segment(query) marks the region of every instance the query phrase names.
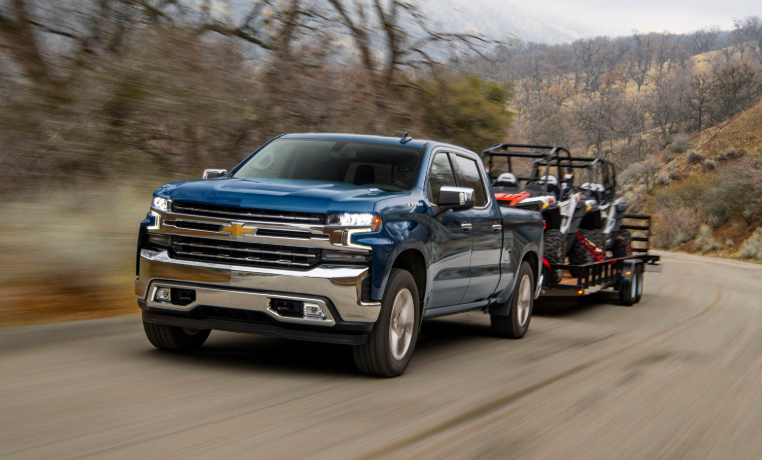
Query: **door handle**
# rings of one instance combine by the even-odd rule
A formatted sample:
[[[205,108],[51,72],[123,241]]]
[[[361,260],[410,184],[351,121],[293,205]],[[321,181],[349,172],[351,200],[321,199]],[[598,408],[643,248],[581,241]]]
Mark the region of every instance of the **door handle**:
[[[473,227],[473,225],[472,223],[464,222],[461,225],[461,226],[466,232],[470,231]]]
[[[503,228],[501,223],[496,222],[492,224],[492,229],[497,233],[501,231],[502,229]]]

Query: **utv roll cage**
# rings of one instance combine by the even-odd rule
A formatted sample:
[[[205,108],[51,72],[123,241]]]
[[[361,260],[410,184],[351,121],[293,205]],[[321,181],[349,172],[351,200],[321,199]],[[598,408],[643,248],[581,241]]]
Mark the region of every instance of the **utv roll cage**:
[[[498,143],[482,152],[482,159],[487,161],[487,171],[490,182],[494,184],[496,179],[494,175],[494,157],[503,157],[507,158],[508,171],[515,176],[520,184],[523,180],[524,186],[537,184],[542,191],[547,192],[549,187],[548,178],[552,167],[558,167],[558,176],[559,184],[565,182],[561,161],[571,161],[571,155],[568,149],[558,146],[551,146],[520,144]],[[518,176],[513,173],[514,166],[511,158],[532,158],[537,159],[533,164],[530,176]],[[538,163],[546,166],[544,175],[540,175]]]
[[[536,175],[542,166],[550,167],[557,166],[561,171],[561,168],[571,171],[575,169],[584,169],[588,171],[588,182],[593,183],[597,183],[603,185],[603,198],[609,200],[615,197],[617,184],[616,181],[616,173],[614,165],[611,161],[599,158],[585,157],[562,157],[556,155],[549,158],[540,159],[534,162],[533,167],[532,174]]]

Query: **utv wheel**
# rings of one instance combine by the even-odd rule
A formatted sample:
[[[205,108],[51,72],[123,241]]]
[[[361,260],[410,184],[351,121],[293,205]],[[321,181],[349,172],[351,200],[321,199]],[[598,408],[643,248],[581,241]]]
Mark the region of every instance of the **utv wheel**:
[[[576,234],[573,234],[568,237],[573,238],[571,247],[569,251],[569,261],[570,265],[585,265],[593,262],[594,260],[592,255],[577,238]],[[569,269],[570,273],[575,277],[579,276],[579,269]]]
[[[596,247],[602,249],[600,250],[605,250],[605,239],[603,234],[601,230],[582,229],[578,231],[584,237],[593,243]]]
[[[147,322],[143,321],[144,330],[149,341],[154,347],[164,350],[187,351],[195,350],[201,347],[209,336],[211,331],[208,329],[201,330],[195,329],[190,329]]]
[[[527,331],[530,323],[533,306],[535,284],[532,270],[528,262],[524,261],[521,265],[517,279],[517,283],[510,300],[510,308],[508,316],[503,316],[494,314],[490,315],[492,332],[501,337],[518,339],[523,337]]]
[[[412,276],[408,271],[399,269],[392,269],[382,301],[381,310],[378,318],[364,345],[353,347],[353,356],[358,370],[366,374],[382,377],[394,377],[400,375],[408,366],[416,344],[420,320],[419,296],[415,282]]]
[[[616,258],[626,257],[632,255],[631,240],[631,235],[629,231],[623,230],[616,235],[612,250],[613,257]]]
[[[547,230],[544,235],[544,256],[549,264],[563,264],[565,253],[565,242],[564,235],[558,230]],[[549,270],[545,267],[545,272],[547,275],[549,282],[554,283],[560,282],[563,275],[563,270]]]

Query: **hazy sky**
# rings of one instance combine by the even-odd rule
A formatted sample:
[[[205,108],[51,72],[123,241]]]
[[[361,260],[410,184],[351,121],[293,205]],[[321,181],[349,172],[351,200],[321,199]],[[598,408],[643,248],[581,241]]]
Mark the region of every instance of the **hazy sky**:
[[[536,13],[545,13],[556,18],[562,18],[587,27],[599,33],[610,35],[625,35],[635,28],[645,32],[669,30],[677,33],[690,31],[710,25],[717,25],[726,30],[733,28],[733,19],[754,15],[762,16],[762,0],[633,0],[629,1],[615,0],[591,0],[581,1],[559,0],[534,0],[530,1],[504,0],[469,0],[474,4],[483,3],[495,7],[508,7],[512,5]]]

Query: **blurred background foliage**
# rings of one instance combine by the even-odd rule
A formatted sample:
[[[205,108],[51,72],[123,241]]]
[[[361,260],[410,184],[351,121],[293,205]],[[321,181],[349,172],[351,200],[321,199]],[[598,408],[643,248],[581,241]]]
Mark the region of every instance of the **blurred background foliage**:
[[[231,168],[265,141],[283,132],[347,132],[437,139],[478,151],[502,141],[564,145],[576,154],[609,158],[616,163],[623,195],[632,211],[654,214],[655,247],[762,260],[758,231],[762,217],[762,19],[754,16],[736,20],[732,31],[710,26],[685,34],[639,32],[619,37],[587,37],[553,45],[522,41],[508,31],[498,40],[458,28],[458,12],[442,2],[408,0],[7,0],[0,3],[0,166],[6,174],[0,182],[1,206],[0,325],[138,311],[130,291],[137,224],[147,210],[151,192],[165,182],[198,178],[204,168]]]
[[[231,1],[137,0],[10,0],[0,6],[0,168],[7,172],[0,186],[3,201],[0,224],[3,263],[0,275],[0,325],[138,312],[132,293],[136,228],[147,210],[152,190],[165,182],[198,178],[203,168],[231,168],[265,141],[283,132],[348,132],[400,136],[406,131],[417,138],[435,138],[478,150],[504,137],[512,122],[510,84],[486,80],[441,64],[460,52],[476,52],[491,41],[478,35],[437,31],[413,2],[397,1],[374,2],[290,0]]]

